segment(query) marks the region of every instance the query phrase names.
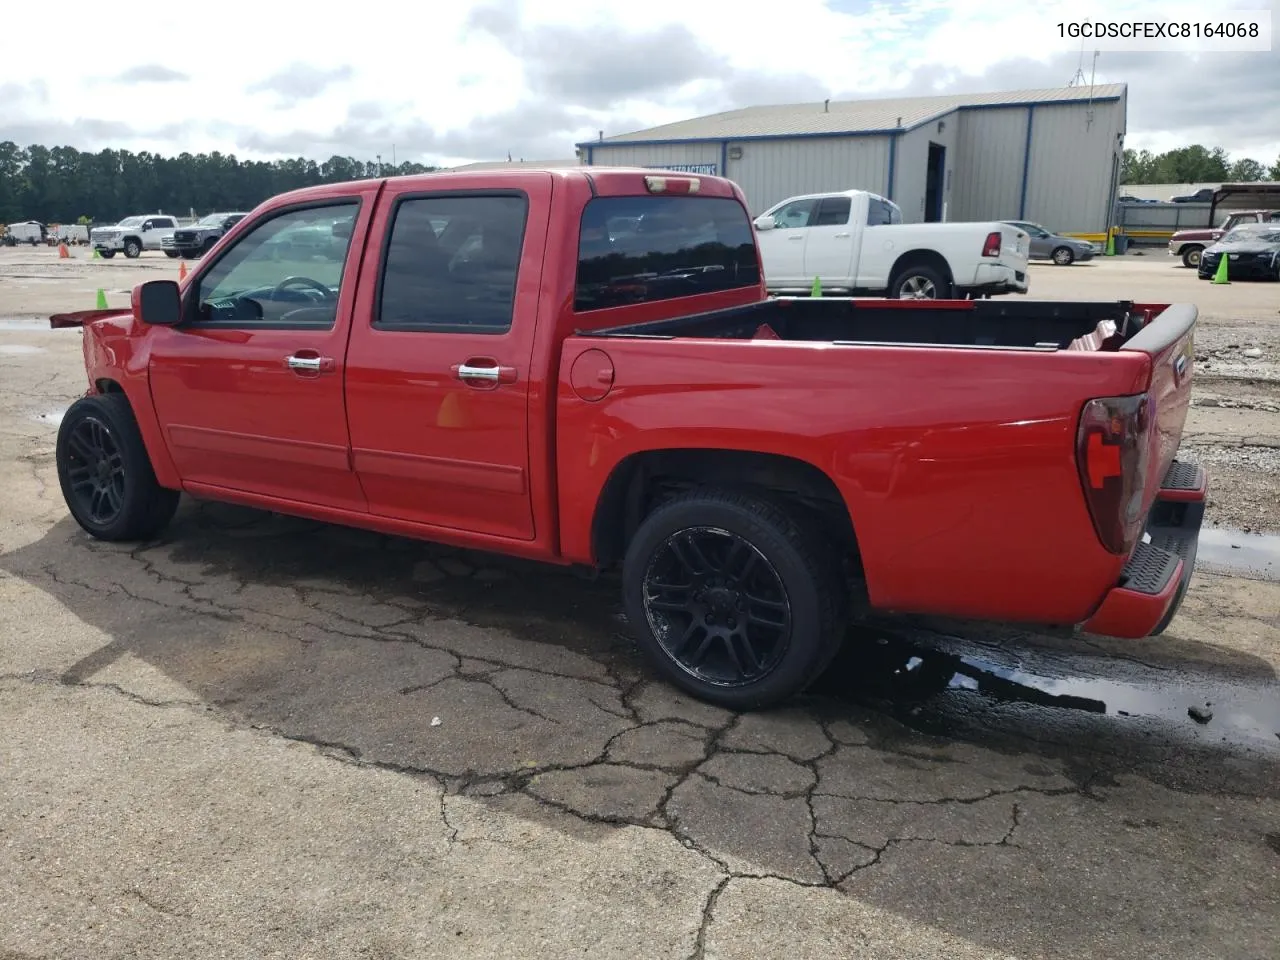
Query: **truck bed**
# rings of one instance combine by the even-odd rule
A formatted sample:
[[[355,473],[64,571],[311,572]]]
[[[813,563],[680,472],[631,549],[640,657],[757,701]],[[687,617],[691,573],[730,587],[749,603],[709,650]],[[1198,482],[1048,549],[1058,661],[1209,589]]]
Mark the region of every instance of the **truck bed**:
[[[918,345],[975,348],[1056,351],[1060,350],[1117,351],[1141,331],[1164,308],[1125,301],[1107,302],[1005,301],[987,300],[955,301],[918,301],[820,297],[776,297],[746,306],[591,332],[591,336],[746,340],[762,338],[798,342],[826,342],[840,344]]]

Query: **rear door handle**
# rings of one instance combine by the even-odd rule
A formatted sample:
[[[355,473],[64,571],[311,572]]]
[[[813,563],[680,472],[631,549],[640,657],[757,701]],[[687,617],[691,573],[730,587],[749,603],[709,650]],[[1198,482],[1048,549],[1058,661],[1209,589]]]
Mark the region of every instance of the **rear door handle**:
[[[788,240],[801,240],[805,239],[805,235],[795,234],[791,234],[793,235],[788,236]]]
[[[841,232],[834,235],[837,238],[848,238],[852,235],[847,232]]]
[[[490,361],[470,361],[465,363],[454,365],[452,370],[456,378],[468,382],[482,384],[514,383],[517,378],[517,372],[514,367],[502,366]]]

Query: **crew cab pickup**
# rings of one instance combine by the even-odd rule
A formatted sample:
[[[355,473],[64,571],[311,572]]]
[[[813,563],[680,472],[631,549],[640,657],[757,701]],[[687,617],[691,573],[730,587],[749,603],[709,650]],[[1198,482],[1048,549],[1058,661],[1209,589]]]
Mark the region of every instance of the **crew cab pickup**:
[[[1235,227],[1246,224],[1280,222],[1280,210],[1246,210],[1231,213],[1219,227],[1180,230],[1173,233],[1168,244],[1168,251],[1170,255],[1181,259],[1184,266],[1198,269],[1204,250],[1216,243]]]
[[[900,207],[885,198],[861,189],[788,198],[755,219],[767,289],[779,293],[811,291],[816,277],[823,291],[917,299],[969,298],[1028,291],[1027,271],[1030,242],[1029,233],[1010,223],[974,222],[903,224]]]
[[[455,172],[311,187],[268,200],[235,226],[183,281],[151,280],[134,289],[131,308],[54,315],[53,327],[82,325],[88,390],[63,416],[55,449],[59,483],[72,517],[92,536],[111,541],[150,539],[172,519],[181,492],[325,521],[619,575],[628,620],[659,671],[689,693],[735,709],[774,704],[804,689],[833,659],[850,617],[867,610],[1068,626],[1124,638],[1161,632],[1177,610],[1191,574],[1207,484],[1201,468],[1175,459],[1191,391],[1194,306],[1181,304],[872,300],[768,297],[743,193],[727,179],[594,167],[579,169]],[[329,243],[279,246],[276,239],[309,230]]]
[[[92,229],[89,242],[102,258],[110,259],[118,252],[123,252],[126,257],[132,259],[139,257],[144,250],[162,250],[164,239],[172,236],[177,226],[177,220],[172,216],[157,214],[127,217],[113,226]],[[166,250],[167,256],[176,257],[177,252]]]

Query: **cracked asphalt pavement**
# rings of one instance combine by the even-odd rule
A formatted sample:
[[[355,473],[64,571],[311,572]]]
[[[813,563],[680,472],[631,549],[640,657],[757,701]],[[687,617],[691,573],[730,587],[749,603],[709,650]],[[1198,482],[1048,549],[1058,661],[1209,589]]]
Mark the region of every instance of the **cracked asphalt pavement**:
[[[683,697],[654,677],[627,637],[613,585],[513,561],[188,499],[161,541],[126,548],[90,541],[66,515],[52,457],[57,413],[82,389],[78,331],[44,331],[20,320],[1,323],[0,370],[0,784],[0,958],[216,957],[829,958],[1275,958],[1280,930],[1280,583],[1202,572],[1168,636],[1138,643],[1043,635],[1004,627],[923,621],[864,623],[813,693],[784,710],[738,716]]]

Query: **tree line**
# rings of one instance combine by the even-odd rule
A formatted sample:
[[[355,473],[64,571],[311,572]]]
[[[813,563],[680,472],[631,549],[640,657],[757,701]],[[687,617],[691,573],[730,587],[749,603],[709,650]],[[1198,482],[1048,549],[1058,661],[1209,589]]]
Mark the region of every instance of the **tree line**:
[[[429,172],[438,168],[407,162],[392,164],[335,156],[323,162],[300,158],[270,161],[244,160],[217,152],[171,156],[122,150],[83,152],[71,147],[19,146],[10,140],[0,142],[0,224],[34,219],[46,223],[113,223],[129,215],[159,212],[182,216],[222,211],[247,211],[274,194],[317,184]]]
[[[334,155],[322,163],[302,157],[270,161],[238,159],[234,154],[185,152],[175,156],[107,149],[92,154],[71,147],[19,146],[11,141],[0,142],[0,224],[32,219],[47,223],[115,222],[128,214],[166,212],[181,216],[219,211],[249,210],[274,194],[316,184],[428,172],[438,168],[405,161],[395,165]],[[1125,150],[1122,172],[1123,184],[1218,182],[1248,182],[1280,179],[1280,157],[1269,167],[1251,158],[1231,159],[1225,150],[1196,144],[1158,154],[1147,151]]]
[[[1220,147],[1210,148],[1197,144],[1158,154],[1145,150],[1125,149],[1122,170],[1122,183],[1129,185],[1154,184],[1239,182],[1280,181],[1280,157],[1269,167],[1253,158],[1243,158],[1232,160],[1226,151]]]

